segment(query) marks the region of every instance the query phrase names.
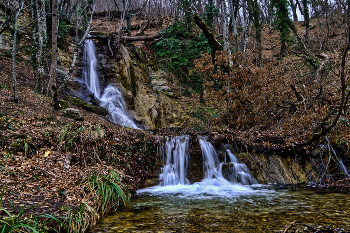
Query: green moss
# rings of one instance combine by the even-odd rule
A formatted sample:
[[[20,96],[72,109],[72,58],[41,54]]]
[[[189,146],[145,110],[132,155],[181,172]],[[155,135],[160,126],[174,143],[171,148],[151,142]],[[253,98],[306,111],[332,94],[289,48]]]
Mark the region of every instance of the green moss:
[[[131,91],[134,97],[136,96],[137,88],[136,78],[133,65],[130,65],[130,70],[131,86]]]
[[[174,98],[174,94],[173,93],[165,92],[165,95],[169,97],[170,98]]]
[[[97,114],[102,116],[106,116],[108,113],[109,112],[105,109],[101,107],[97,106],[95,106],[84,101],[73,97],[68,97],[69,101],[70,102],[80,107],[81,107],[86,110]]]
[[[62,109],[69,108],[69,106],[67,102],[63,100],[59,100],[59,108]]]

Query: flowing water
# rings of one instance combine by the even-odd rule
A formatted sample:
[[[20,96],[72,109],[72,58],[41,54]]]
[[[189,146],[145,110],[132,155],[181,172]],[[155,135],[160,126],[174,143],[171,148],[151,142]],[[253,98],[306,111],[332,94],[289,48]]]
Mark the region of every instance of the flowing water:
[[[186,192],[150,193],[139,193],[131,202],[129,209],[107,217],[92,231],[97,233],[108,232],[249,232],[277,232],[286,228],[295,219],[311,225],[342,226],[350,228],[350,194],[338,193],[322,193],[314,191],[281,191],[269,189],[265,186],[245,187],[248,191],[240,190],[229,192],[223,190],[210,194],[202,193],[194,187],[182,190]]]
[[[198,139],[202,150],[204,177],[202,181],[190,185],[185,177],[189,160],[188,147],[188,136],[172,137],[168,137],[159,151],[163,154],[164,166],[160,175],[160,184],[156,186],[138,190],[136,196],[131,199],[131,204],[129,208],[114,215],[106,217],[92,231],[97,233],[108,232],[277,232],[286,228],[293,220],[299,220],[307,224],[313,225],[342,226],[350,228],[350,195],[345,193],[322,193],[315,191],[300,190],[296,191],[276,190],[271,186],[259,185],[251,175],[245,164],[240,163],[237,158],[230,150],[226,150],[227,155],[230,159],[230,163],[221,163],[213,146],[202,137]],[[222,173],[223,166],[227,166],[226,172],[231,172],[227,180]]]
[[[95,53],[95,46],[93,40],[89,39],[85,41],[84,48],[83,63],[84,61],[83,74],[83,80],[88,88],[93,94],[95,99],[99,102],[100,106],[108,110],[109,114],[109,119],[116,124],[126,126],[132,128],[138,128],[127,109],[125,101],[122,94],[116,85],[110,84],[104,89],[102,94],[99,81],[97,71],[96,72],[97,61]]]

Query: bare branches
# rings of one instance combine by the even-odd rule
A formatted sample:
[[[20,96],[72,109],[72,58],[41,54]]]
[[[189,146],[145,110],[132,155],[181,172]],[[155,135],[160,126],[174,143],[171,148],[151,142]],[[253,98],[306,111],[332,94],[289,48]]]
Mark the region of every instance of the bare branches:
[[[314,142],[323,136],[327,135],[333,128],[337,123],[339,119],[342,114],[345,107],[347,103],[348,98],[346,98],[346,89],[347,89],[345,77],[345,65],[347,54],[350,48],[350,19],[349,17],[348,26],[347,39],[346,46],[343,52],[341,62],[340,74],[341,92],[341,100],[337,115],[336,116],[332,123],[327,127],[323,128],[320,132],[315,134],[311,137],[307,143],[308,144],[310,144]]]
[[[93,15],[95,8],[94,6],[91,14],[89,23],[83,36],[79,42],[77,37],[77,41],[75,45],[73,58],[68,72],[69,73],[65,74],[65,77],[61,85],[57,90],[57,93],[60,93],[70,78],[73,73],[79,50],[79,49],[86,39],[90,31],[92,24]]]

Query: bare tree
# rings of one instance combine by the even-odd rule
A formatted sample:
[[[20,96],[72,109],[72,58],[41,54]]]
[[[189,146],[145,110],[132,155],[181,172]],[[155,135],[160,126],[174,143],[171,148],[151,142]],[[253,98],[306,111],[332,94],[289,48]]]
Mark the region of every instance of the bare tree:
[[[46,43],[47,39],[46,17],[45,6],[45,1],[43,0],[36,0],[37,15],[38,29],[38,47],[36,56],[36,60],[38,68],[36,74],[36,89],[39,93],[43,93],[44,85],[44,75],[45,69],[44,71],[43,57]]]
[[[50,78],[47,90],[48,90],[48,94],[50,95],[50,90],[51,86],[57,87],[56,86],[56,73],[58,58],[57,38],[58,23],[57,6],[57,0],[52,0],[52,58],[50,72]]]
[[[16,4],[18,4],[18,6],[17,11],[15,17],[14,33],[13,38],[13,48],[12,52],[13,70],[12,69],[13,75],[13,83],[14,97],[13,101],[17,103],[18,101],[17,85],[16,76],[16,49],[17,41],[18,23],[18,19],[21,12],[24,8],[24,0],[22,0]]]
[[[90,20],[84,33],[84,34],[80,40],[79,41],[78,34],[77,32],[75,47],[74,48],[73,58],[69,69],[67,74],[65,71],[56,69],[58,70],[56,71],[64,76],[64,78],[60,86],[57,90],[57,94],[61,92],[63,88],[71,77],[74,71],[76,61],[78,56],[79,50],[82,45],[86,39],[90,31],[92,24],[93,15],[94,11],[94,1],[93,1],[91,6],[92,10],[90,18]],[[77,26],[78,24],[78,16],[77,18]]]

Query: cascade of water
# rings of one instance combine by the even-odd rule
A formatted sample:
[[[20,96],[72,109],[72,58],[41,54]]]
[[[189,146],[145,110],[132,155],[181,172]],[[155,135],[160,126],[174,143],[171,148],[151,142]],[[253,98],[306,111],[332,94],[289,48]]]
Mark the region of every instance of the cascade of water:
[[[234,182],[238,182],[244,185],[258,184],[257,183],[257,182],[252,176],[248,168],[245,164],[241,163],[239,163],[238,159],[228,148],[226,151],[228,156],[229,156],[231,162],[228,167],[229,167],[230,172],[229,177],[229,181]]]
[[[89,39],[85,41],[84,45],[84,49],[83,60],[85,64],[83,68],[83,77],[87,86],[88,86],[89,90],[93,93],[96,98],[100,98],[100,87],[97,72],[96,73],[97,59],[95,53],[95,46],[92,40]]]
[[[186,178],[187,169],[188,165],[188,158],[189,136],[177,136],[171,138],[167,137],[165,145],[166,161],[165,165],[162,169],[159,179],[161,180],[160,185],[163,186],[182,184],[189,184],[189,182]]]
[[[231,163],[220,163],[218,156],[213,145],[209,142],[203,137],[198,137],[200,146],[201,146],[203,158],[203,163],[204,179],[211,179],[215,178],[217,179],[224,180],[228,179],[231,183],[240,183],[246,185],[257,184],[257,182],[251,175],[248,168],[245,164],[239,162],[237,157],[228,149],[226,151],[230,159]],[[222,174],[224,169],[224,175]]]
[[[339,162],[345,174],[350,178],[350,174],[349,174],[347,169],[343,163],[343,162],[341,159]]]
[[[109,119],[116,124],[118,124],[132,128],[138,128],[130,115],[127,110],[126,103],[121,93],[117,87],[110,84],[105,89],[101,97],[101,93],[99,81],[97,71],[96,72],[97,61],[95,53],[95,46],[92,40],[89,39],[85,41],[84,50],[83,60],[85,64],[83,70],[83,77],[85,82],[89,89],[94,95],[95,99],[99,100],[100,105],[108,110],[109,114]]]
[[[217,168],[220,162],[217,154],[215,149],[211,143],[206,141],[204,137],[198,137],[199,139],[199,143],[202,151],[203,159],[203,166],[204,178],[217,178],[220,176],[222,176],[219,172]]]

